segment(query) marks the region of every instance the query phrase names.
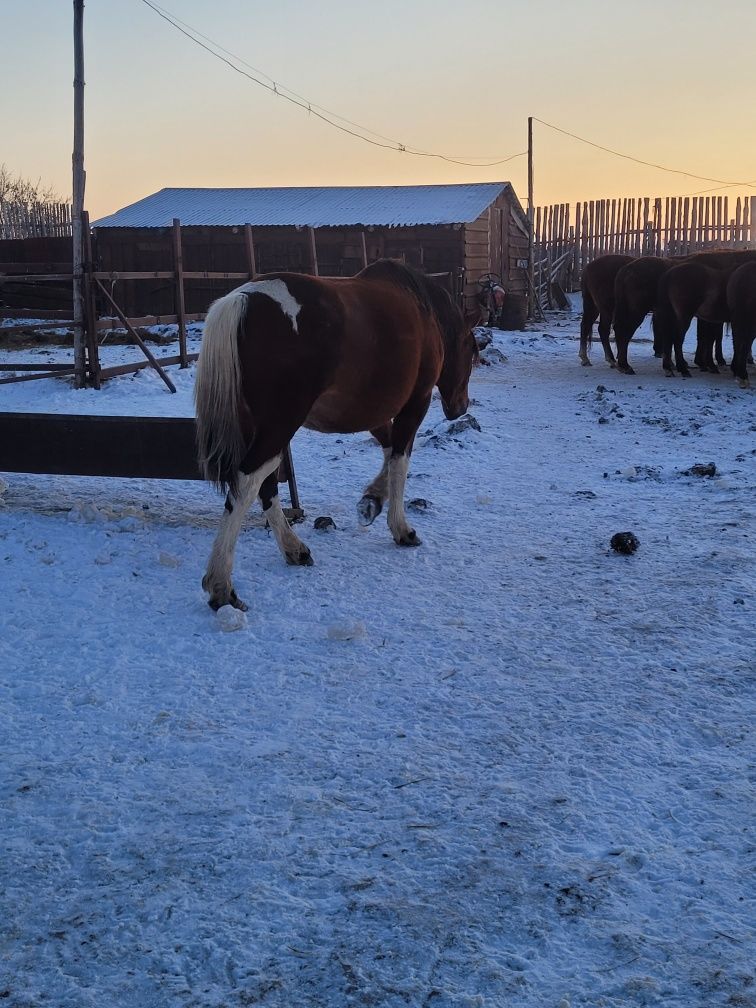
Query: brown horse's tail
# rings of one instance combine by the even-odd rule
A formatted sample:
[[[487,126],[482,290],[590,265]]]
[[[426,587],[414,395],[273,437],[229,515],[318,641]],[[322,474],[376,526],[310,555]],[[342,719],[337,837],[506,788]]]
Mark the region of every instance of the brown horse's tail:
[[[238,346],[238,335],[247,310],[248,298],[244,292],[233,291],[212,303],[205,322],[203,340],[197,368],[194,394],[197,424],[197,445],[199,466],[204,477],[222,491],[227,489],[234,495],[238,488],[239,467],[244,455],[245,447],[240,420],[241,377]]]

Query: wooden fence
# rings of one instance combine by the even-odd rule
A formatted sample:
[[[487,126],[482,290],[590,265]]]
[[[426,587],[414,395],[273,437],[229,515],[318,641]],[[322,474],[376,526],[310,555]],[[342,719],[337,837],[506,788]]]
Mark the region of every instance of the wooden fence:
[[[73,364],[0,362],[0,384],[75,374],[81,385],[88,381],[97,389],[104,379],[150,367],[155,369],[172,392],[176,390],[163,365],[179,364],[184,368],[199,355],[187,352],[187,324],[204,320],[206,312],[190,313],[186,311],[185,281],[221,281],[227,291],[258,275],[256,252],[251,224],[244,225],[245,270],[231,272],[185,270],[180,219],[174,219],[171,230],[171,268],[156,271],[98,270],[88,213],[82,215],[84,239],[83,287],[84,315],[81,330],[86,345],[84,374],[77,373]],[[73,328],[72,312],[58,309],[20,308],[2,305],[2,291],[21,287],[31,291],[52,284],[73,287],[72,262],[0,262],[0,323],[9,320],[15,324],[0,326],[0,334],[7,336],[57,329],[69,322]],[[174,292],[174,314],[128,317],[114,297],[114,285],[120,281],[152,281],[156,279],[170,283]],[[116,329],[125,328],[146,358],[137,362],[102,368],[99,359],[100,334]],[[173,324],[178,326],[179,355],[154,357],[138,330],[146,327]],[[462,277],[458,271],[427,273],[449,290],[456,301],[462,301]],[[310,255],[309,272],[316,276],[320,275],[315,229],[309,227],[306,235]],[[363,269],[368,263],[367,246],[363,233],[361,247]],[[2,372],[14,372],[10,377],[3,377]],[[210,296],[213,301],[222,291]],[[34,323],[23,323],[25,317]]]
[[[67,203],[8,202],[0,199],[0,239],[19,239],[41,237],[63,237],[70,236],[72,232],[71,221],[71,205]]]
[[[543,306],[552,306],[552,287],[555,282],[565,290],[579,290],[582,271],[587,263],[604,254],[651,255],[665,256],[684,255],[710,248],[756,248],[756,196],[734,197],[723,196],[649,197],[600,200],[536,207],[534,221],[534,263],[539,301]]]

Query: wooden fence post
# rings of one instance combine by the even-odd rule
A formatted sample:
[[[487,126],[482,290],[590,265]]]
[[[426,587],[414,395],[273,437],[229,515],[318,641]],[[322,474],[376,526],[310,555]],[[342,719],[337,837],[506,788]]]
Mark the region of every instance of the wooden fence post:
[[[315,276],[319,276],[318,260],[317,255],[316,241],[314,228],[308,226],[307,231],[308,235],[312,274]]]
[[[100,367],[98,349],[97,318],[95,291],[94,270],[89,215],[87,211],[82,212],[83,276],[84,302],[84,324],[88,363],[88,372],[94,389],[100,389]]]
[[[248,222],[244,227],[245,248],[249,278],[250,281],[254,280],[257,274],[257,266],[253,235],[251,226]]]
[[[366,239],[366,235],[364,229],[360,233],[361,245],[362,265],[363,269],[367,267],[368,263],[368,257]]]
[[[180,220],[174,217],[172,228],[173,250],[175,277],[175,297],[179,344],[180,364],[181,369],[188,367],[187,340],[183,263],[183,257]]]

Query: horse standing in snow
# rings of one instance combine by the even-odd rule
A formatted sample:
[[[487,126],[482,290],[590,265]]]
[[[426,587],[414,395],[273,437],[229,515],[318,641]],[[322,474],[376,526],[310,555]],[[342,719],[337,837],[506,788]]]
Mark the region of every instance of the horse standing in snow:
[[[430,404],[434,386],[438,386],[445,416],[453,420],[468,411],[468,382],[477,351],[472,331],[473,320],[465,319],[446,290],[427,277],[399,263],[381,259],[350,279],[326,279],[291,273],[268,274],[229,293],[211,305],[206,321],[195,386],[199,463],[204,476],[227,494],[224,512],[203,581],[212,609],[228,604],[246,611],[231,583],[235,547],[245,513],[258,494],[280,549],[289,565],[312,565],[311,552],[289,526],[279,502],[277,472],[286,446],[301,426],[328,434],[370,431],[384,450],[384,465],[365,491],[358,507],[364,524],[372,523],[388,498],[388,525],[397,545],[416,546],[420,541],[405,517],[403,497],[412,443]]]
[[[756,331],[756,261],[741,266],[732,273],[728,280],[726,292],[728,308],[731,320],[734,352],[731,366],[734,374],[743,389],[750,386],[747,363],[752,360],[751,353]]]

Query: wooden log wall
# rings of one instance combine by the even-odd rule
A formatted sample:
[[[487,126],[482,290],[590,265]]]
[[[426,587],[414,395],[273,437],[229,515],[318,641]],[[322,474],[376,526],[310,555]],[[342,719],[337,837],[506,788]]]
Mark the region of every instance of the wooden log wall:
[[[553,274],[557,262],[560,283],[570,289],[578,290],[583,267],[594,259],[607,254],[672,256],[689,254],[711,248],[756,248],[756,196],[700,196],[606,199],[580,202],[575,205],[559,204],[536,207],[534,225],[534,256],[537,286],[545,287],[545,274]]]
[[[61,237],[70,236],[72,232],[71,219],[71,205],[67,203],[40,203],[10,202],[0,199],[0,239],[18,239],[48,237]]]

